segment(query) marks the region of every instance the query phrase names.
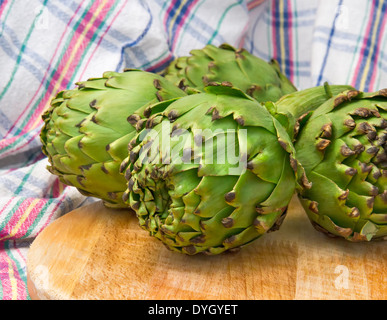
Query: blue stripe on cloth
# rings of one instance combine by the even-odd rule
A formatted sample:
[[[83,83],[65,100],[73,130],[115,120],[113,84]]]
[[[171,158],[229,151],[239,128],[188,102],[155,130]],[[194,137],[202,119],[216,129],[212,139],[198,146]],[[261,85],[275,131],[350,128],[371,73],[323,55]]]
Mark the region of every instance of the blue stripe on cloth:
[[[249,52],[259,57],[264,60],[268,61],[272,59],[273,57],[268,55],[268,53],[261,50],[260,50],[258,46],[255,47],[254,46],[252,51]],[[297,61],[297,65],[302,68],[308,69],[312,66],[311,65],[310,61],[298,61],[294,60],[294,61],[287,60],[287,62],[292,63],[296,63]],[[246,37],[247,42],[251,42],[252,40],[248,39],[251,37],[248,35]]]
[[[5,132],[3,133],[7,132],[9,131],[13,124],[12,122],[4,112],[3,112],[0,107],[0,128],[4,130]],[[0,133],[0,137],[4,135],[3,134],[1,131]],[[1,41],[1,37],[0,39]]]
[[[299,27],[307,27],[314,26],[315,22],[314,16],[312,17],[309,15],[315,15],[316,11],[317,10],[305,10],[304,14],[300,17],[298,16],[299,12],[297,12],[297,18],[299,18],[297,25]],[[272,22],[271,17],[268,13],[270,12],[265,11],[265,13],[261,16],[263,16],[263,20],[267,25],[271,25]],[[284,23],[287,23],[288,17],[282,17]]]
[[[24,59],[26,58],[19,59],[19,55],[20,51],[18,50],[15,51],[9,43],[5,38],[6,37],[0,37],[0,48],[2,48],[4,53],[13,60],[18,62],[18,65],[23,67],[27,70],[39,81],[43,78],[43,74],[40,69],[40,68],[35,67],[34,65],[29,62]],[[28,51],[26,46],[26,48],[25,52]]]
[[[168,13],[167,19],[164,26],[168,37],[170,37],[170,35],[168,33],[169,27],[171,23],[171,19],[175,16],[176,10],[180,5],[182,0],[177,0],[171,9]],[[172,5],[170,2],[169,7]],[[171,0],[172,3],[173,0]]]
[[[331,48],[342,52],[353,53],[357,48],[356,44],[350,45],[352,44],[347,44],[335,41],[332,41],[331,46]],[[325,37],[318,36],[313,39],[315,41],[324,44],[328,41],[327,40]]]
[[[322,66],[319,73],[316,85],[318,86],[321,85],[321,84],[323,77],[324,72],[326,67],[330,49],[333,37],[335,33],[336,25],[337,20],[340,14],[340,12],[338,9],[337,11],[334,18],[332,28],[330,32],[329,39],[328,39],[326,51],[324,57],[322,64]],[[343,4],[343,0],[340,0],[338,6],[339,7]]]
[[[12,83],[19,68],[20,64],[20,62],[24,53],[25,47],[27,47],[29,41],[32,33],[35,28],[37,20],[38,20],[43,12],[45,6],[48,0],[44,0],[43,5],[39,12],[35,17],[33,22],[29,29],[29,30],[24,40],[20,49],[20,51],[16,60],[16,64],[14,65],[13,70],[11,76],[6,85],[3,89],[0,94],[0,100],[2,99],[8,90]]]
[[[278,62],[281,66],[283,62],[281,56],[282,58],[282,47],[280,41],[280,20],[279,3],[278,1],[274,1],[275,6],[274,9],[274,21],[271,22],[274,22],[275,30],[275,39],[272,40],[277,41],[278,41],[277,48],[278,52],[276,53],[274,58],[277,59]]]
[[[338,38],[342,40],[351,41],[357,42],[358,40],[359,35],[346,31],[337,30],[336,28],[335,34],[335,38]],[[329,35],[331,31],[331,28],[325,26],[321,26],[320,24],[320,26],[316,26],[314,30],[315,34],[321,33],[325,35]]]
[[[37,176],[29,175],[28,179],[28,183],[24,184],[22,192],[21,192],[23,196],[27,197],[38,198],[42,198],[42,192],[47,186],[47,180],[40,180]],[[0,184],[6,186],[11,195],[18,187],[25,176],[26,173],[19,170],[15,170],[11,174],[7,174],[0,177]],[[30,161],[26,164],[30,163]]]
[[[120,60],[117,66],[116,71],[119,72],[122,68],[124,60],[125,54],[125,49],[129,48],[136,45],[146,36],[150,29],[152,25],[153,21],[153,17],[149,8],[147,4],[142,2],[140,2],[142,5],[146,10],[149,16],[149,18],[147,24],[145,28],[139,36],[134,40],[122,46]]]
[[[181,23],[182,19],[185,15],[190,5],[190,1],[186,1],[186,2],[181,9],[177,17],[176,18],[172,28],[172,36],[173,37],[169,36],[170,40],[169,43],[170,49],[174,42],[177,35],[176,29],[178,28]],[[168,29],[169,31],[169,28]]]
[[[188,27],[187,30],[188,33],[197,40],[206,45],[209,38],[209,37],[203,35],[202,33],[205,32],[210,36],[215,32],[215,29],[213,28],[204,21],[198,16],[196,16],[191,20],[191,24],[195,26],[200,28],[200,31],[195,28],[191,26]],[[218,33],[217,38],[220,43],[225,42],[224,38],[220,35]]]
[[[25,56],[29,57],[33,60],[37,62],[40,66],[44,68],[48,66],[48,61],[37,52],[32,49],[30,45],[25,48]],[[14,46],[15,46],[18,52],[21,47],[22,47],[22,43],[19,40],[17,34],[13,30],[13,29],[6,25],[4,27],[5,34],[8,35]],[[4,38],[4,33],[3,36]]]

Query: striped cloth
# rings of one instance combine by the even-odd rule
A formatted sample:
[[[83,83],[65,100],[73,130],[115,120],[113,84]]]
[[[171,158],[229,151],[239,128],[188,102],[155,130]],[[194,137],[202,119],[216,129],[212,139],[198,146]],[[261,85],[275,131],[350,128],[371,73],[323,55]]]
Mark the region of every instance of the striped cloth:
[[[200,48],[209,43],[217,45],[226,42],[238,47],[243,47],[265,60],[277,59],[283,71],[299,89],[319,85],[326,81],[332,84],[350,84],[361,90],[373,91],[387,86],[387,1],[379,0],[254,0],[250,1],[236,0],[96,0],[32,0],[28,1],[0,0],[0,202],[0,299],[30,300],[26,287],[26,254],[33,239],[51,222],[67,212],[96,200],[81,195],[73,188],[64,185],[46,170],[47,160],[40,150],[39,132],[42,125],[41,114],[48,106],[53,96],[60,90],[73,88],[75,82],[100,75],[107,70],[120,71],[124,68],[138,68],[156,72],[162,70],[174,57],[187,54],[192,48]]]

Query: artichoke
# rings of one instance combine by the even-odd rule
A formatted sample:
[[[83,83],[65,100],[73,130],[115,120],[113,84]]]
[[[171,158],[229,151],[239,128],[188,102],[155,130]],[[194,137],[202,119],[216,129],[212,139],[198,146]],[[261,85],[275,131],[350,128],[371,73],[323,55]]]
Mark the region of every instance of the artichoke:
[[[295,145],[297,158],[304,168],[307,177],[313,186],[309,189],[302,189],[298,194],[309,218],[316,229],[334,237],[341,237],[351,241],[367,241],[386,238],[387,232],[387,89],[372,93],[365,93],[354,90],[347,90],[333,97],[316,109],[301,126]]]
[[[322,104],[334,96],[339,94],[347,90],[355,90],[352,86],[346,85],[330,85],[326,83],[322,86],[313,87],[288,94],[282,97],[277,101],[275,103],[270,101],[265,102],[264,105],[277,120],[283,125],[294,142],[301,125],[307,119],[310,114]]]
[[[124,195],[124,199],[136,212],[141,226],[153,236],[160,240],[171,250],[190,255],[199,253],[217,254],[243,246],[258,238],[267,232],[277,230],[285,217],[286,211],[295,189],[303,181],[302,169],[294,158],[294,148],[286,131],[274,117],[259,103],[237,88],[214,83],[204,88],[203,93],[194,94],[153,105],[144,112],[149,115],[144,129],[129,143],[129,155],[122,163],[121,170],[128,181],[128,188]]]
[[[184,92],[158,75],[138,70],[128,70],[122,73],[107,72],[100,78],[95,78],[82,82],[77,83],[78,88],[61,92],[53,99],[50,107],[42,116],[44,123],[40,135],[43,151],[48,157],[50,164],[48,170],[59,177],[62,182],[68,185],[76,187],[83,195],[101,198],[108,207],[127,207],[122,200],[122,195],[126,188],[126,179],[118,172],[122,160],[128,156],[127,145],[136,133],[135,123],[141,123],[142,110],[150,104],[184,95]]]
[[[277,62],[273,60],[269,63],[251,54],[245,49],[236,49],[228,44],[224,44],[218,47],[212,45],[208,45],[199,50],[192,50],[189,56],[180,57],[174,60],[167,68],[164,73],[165,78],[183,88],[187,87],[203,91],[205,86],[212,82],[227,82],[240,89],[255,99],[260,102],[272,101],[276,101],[283,96],[297,90],[287,77],[281,73]]]

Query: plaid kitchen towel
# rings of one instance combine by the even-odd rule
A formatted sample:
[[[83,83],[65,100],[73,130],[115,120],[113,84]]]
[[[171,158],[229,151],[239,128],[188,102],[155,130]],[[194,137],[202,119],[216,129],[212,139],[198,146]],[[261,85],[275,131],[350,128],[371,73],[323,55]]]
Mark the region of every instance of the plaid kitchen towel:
[[[42,124],[41,115],[57,92],[74,87],[75,82],[102,75],[106,70],[121,71],[125,68],[137,68],[157,72],[166,67],[175,57],[188,54],[192,48],[200,48],[209,43],[216,45],[226,42],[237,47],[243,47],[265,60],[277,59],[283,71],[299,89],[319,85],[326,81],[332,84],[350,84],[361,90],[374,91],[387,86],[387,2],[382,0],[252,0],[248,1],[238,0],[96,0],[33,0],[29,1],[11,0],[0,0],[0,233],[0,299],[30,300],[26,287],[26,254],[33,239],[52,221],[65,213],[96,200],[81,195],[76,189],[64,185],[46,170],[47,158],[42,154],[39,135]]]

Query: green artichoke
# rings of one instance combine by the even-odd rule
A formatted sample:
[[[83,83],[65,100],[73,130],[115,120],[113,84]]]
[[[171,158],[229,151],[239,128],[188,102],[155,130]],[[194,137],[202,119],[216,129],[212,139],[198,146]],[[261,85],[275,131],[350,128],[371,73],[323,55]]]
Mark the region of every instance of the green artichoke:
[[[355,90],[354,88],[348,85],[329,85],[326,83],[322,86],[314,87],[298,91],[285,95],[275,102],[268,101],[264,103],[265,106],[270,112],[286,129],[290,137],[291,137],[294,142],[300,127],[312,113],[316,109],[322,104],[334,96],[339,94],[347,90]]]
[[[301,201],[310,220],[317,230],[322,231],[332,236],[342,237],[351,241],[367,241],[386,238],[387,232],[387,90],[371,93],[363,93],[356,90],[347,90],[322,104],[301,127],[295,146],[297,158],[304,168],[308,179],[312,184],[311,189],[303,189],[299,194]]]
[[[273,60],[269,63],[251,54],[244,49],[236,49],[228,44],[224,44],[218,47],[212,45],[208,45],[199,50],[192,50],[189,56],[180,57],[174,60],[167,68],[164,74],[165,78],[176,84],[183,88],[187,87],[202,91],[206,85],[212,82],[225,82],[237,87],[255,99],[260,102],[272,101],[276,101],[284,95],[297,90],[287,77],[281,73],[277,62]]]
[[[48,170],[59,177],[62,182],[68,185],[76,187],[82,194],[102,199],[107,206],[114,207],[127,207],[122,200],[122,195],[126,188],[126,180],[119,172],[119,168],[122,161],[128,154],[127,145],[136,133],[135,124],[141,125],[142,109],[153,103],[179,96],[185,96],[184,92],[158,75],[138,70],[128,70],[122,73],[107,72],[100,78],[94,78],[87,81],[77,83],[78,89],[62,91],[53,99],[50,107],[43,115],[44,124],[40,135],[43,151],[48,157],[50,164]]]
[[[204,92],[164,102],[152,106],[145,111],[149,116],[144,129],[129,143],[129,156],[123,161],[121,169],[128,181],[128,189],[123,197],[136,212],[141,226],[153,236],[162,241],[169,249],[191,255],[199,253],[217,254],[240,247],[270,231],[277,230],[282,222],[296,186],[305,183],[302,169],[294,158],[294,148],[286,131],[274,117],[259,103],[238,89],[229,86],[212,84],[204,88]]]

